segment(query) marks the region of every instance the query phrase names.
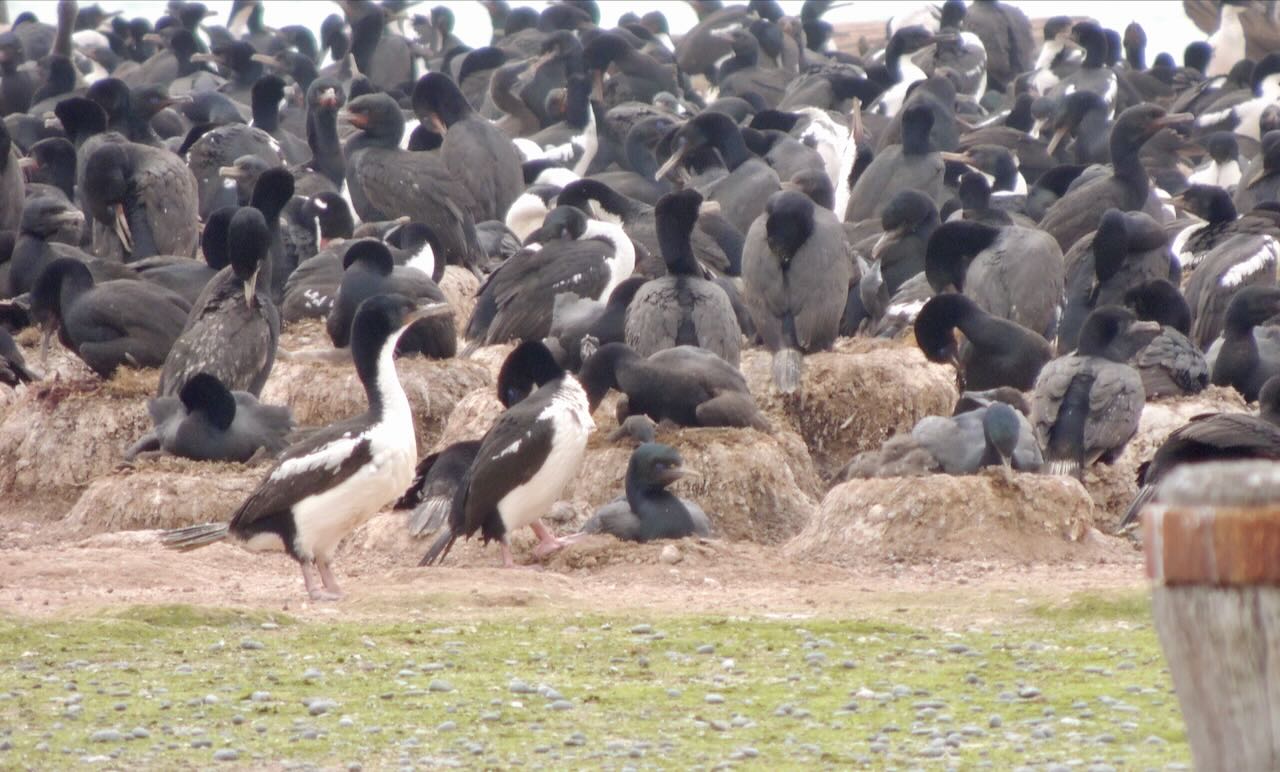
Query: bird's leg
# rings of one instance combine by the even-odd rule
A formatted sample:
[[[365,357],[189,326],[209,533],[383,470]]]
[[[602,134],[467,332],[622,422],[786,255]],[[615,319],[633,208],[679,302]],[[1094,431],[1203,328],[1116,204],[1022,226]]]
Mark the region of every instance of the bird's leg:
[[[331,597],[326,599],[338,599],[344,596],[331,569],[329,561],[325,559],[317,559],[316,564],[321,580],[325,589]]]
[[[545,525],[539,518],[530,525],[539,540],[539,544],[533,550],[534,557],[541,559],[567,546],[565,542],[556,537]]]
[[[310,561],[300,561],[305,587],[310,598],[315,601],[332,600],[337,599],[325,589],[317,584],[313,575],[312,576]]]
[[[502,555],[503,563],[503,567],[508,569],[516,567],[510,546],[505,538],[500,541],[500,548]]]

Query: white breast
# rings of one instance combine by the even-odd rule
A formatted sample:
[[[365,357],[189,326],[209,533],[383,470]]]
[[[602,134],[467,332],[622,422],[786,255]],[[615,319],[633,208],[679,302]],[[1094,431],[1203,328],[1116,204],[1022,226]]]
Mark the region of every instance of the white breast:
[[[578,471],[581,465],[587,440],[595,425],[589,411],[585,393],[573,376],[566,376],[564,385],[540,415],[539,420],[551,419],[555,430],[550,452],[531,479],[508,492],[498,503],[497,508],[507,532],[529,524],[546,514]]]

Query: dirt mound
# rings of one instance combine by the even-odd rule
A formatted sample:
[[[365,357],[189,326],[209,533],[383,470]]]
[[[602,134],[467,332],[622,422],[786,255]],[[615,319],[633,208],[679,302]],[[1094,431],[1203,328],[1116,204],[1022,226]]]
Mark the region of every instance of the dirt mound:
[[[702,476],[686,478],[672,488],[679,495],[696,501],[708,514],[718,536],[732,540],[747,540],[765,544],[778,544],[797,534],[811,518],[821,486],[799,436],[785,430],[767,434],[752,429],[659,427],[656,440],[677,448],[687,466],[700,472]],[[609,420],[601,424],[588,446],[583,468],[565,494],[575,512],[587,515],[623,492],[626,468],[633,450],[632,442],[611,443],[606,438],[615,426]]]
[[[796,396],[777,395],[772,386],[769,352],[758,349],[743,352],[741,368],[760,407],[777,427],[790,427],[803,437],[819,473],[827,480],[857,453],[879,447],[889,436],[911,429],[919,419],[929,415],[950,415],[957,397],[953,369],[929,363],[911,342],[859,338],[838,340],[834,351],[805,356],[802,389]]]
[[[677,565],[690,568],[708,567],[734,555],[731,545],[723,541],[692,538],[659,541],[642,544],[622,541],[607,535],[591,535],[552,555],[544,564],[548,569],[565,572],[579,572],[614,565]]]
[[[1100,558],[1125,552],[1128,546],[1093,530],[1093,504],[1086,491],[1072,478],[1010,473],[1001,469],[974,476],[931,475],[927,477],[854,480],[830,490],[808,527],[783,549],[789,557],[843,564],[862,564],[880,561],[979,560],[1049,561]]]
[[[264,403],[289,405],[298,426],[323,426],[364,412],[367,408],[367,400],[352,363],[294,359],[277,362],[261,395]],[[493,380],[482,365],[464,360],[432,360],[416,356],[396,359],[396,367],[414,413],[418,444],[420,452],[433,446],[443,430],[445,422],[454,404],[466,394]]]
[[[479,439],[487,432],[495,420],[503,411],[503,407],[494,393],[494,388],[487,386],[468,393],[456,402],[445,423],[443,431],[436,444],[435,451],[457,442]]]
[[[1181,427],[1196,415],[1219,412],[1256,412],[1256,408],[1246,405],[1238,392],[1231,388],[1212,386],[1199,394],[1181,398],[1148,402],[1144,408],[1137,433],[1114,465],[1096,464],[1086,471],[1084,482],[1097,507],[1095,517],[1099,529],[1106,533],[1113,533],[1137,492],[1137,470],[1142,463],[1149,460],[1171,432]]]
[[[439,284],[441,290],[454,311],[455,326],[460,337],[464,331],[475,306],[475,294],[479,287],[479,280],[469,271],[459,266],[450,265],[445,267],[444,273]]]
[[[146,529],[166,529],[207,522],[227,521],[236,508],[256,488],[266,468],[230,464],[190,462],[179,459],[164,459],[155,465],[139,470],[122,470],[95,479],[66,516],[64,523],[73,533],[84,535],[106,532]]]
[[[71,380],[46,380],[27,388],[13,400],[0,426],[0,495],[13,506],[21,501],[25,512],[44,517],[61,516],[87,485],[116,466],[125,448],[150,428],[144,401],[155,391],[158,371],[123,371],[107,383],[93,377]]]

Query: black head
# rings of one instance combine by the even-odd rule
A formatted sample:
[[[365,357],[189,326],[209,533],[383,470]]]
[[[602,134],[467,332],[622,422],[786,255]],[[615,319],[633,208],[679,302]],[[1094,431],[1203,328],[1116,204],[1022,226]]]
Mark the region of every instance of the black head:
[[[319,111],[337,111],[345,104],[346,98],[341,83],[333,79],[325,77],[313,80],[307,90],[306,100],[309,109]]]
[[[1129,23],[1126,27],[1123,34],[1123,46],[1129,60],[1136,67],[1141,68],[1141,59],[1147,44],[1147,36],[1142,26],[1135,21]]]
[[[1230,131],[1220,131],[1212,133],[1205,144],[1211,158],[1219,164],[1238,159],[1239,149],[1235,133]]]
[[[104,214],[95,208],[122,203],[128,194],[130,179],[133,171],[131,158],[124,145],[112,143],[99,147],[88,160],[85,166],[84,181],[84,194],[95,216],[104,222],[109,220]]]
[[[220,208],[211,213],[207,219],[201,237],[201,248],[207,264],[212,268],[218,270],[230,264],[227,248],[228,241],[227,237],[231,220],[238,211],[238,207],[229,206]]]
[[[507,56],[503,49],[492,47],[481,47],[470,52],[464,57],[458,72],[458,82],[462,83],[472,74],[485,72],[502,66],[507,60]]]
[[[177,103],[179,100],[169,95],[166,85],[151,85],[134,89],[130,95],[131,108],[136,112],[136,117],[145,121],[149,121],[162,110]]]
[[[86,92],[86,97],[101,107],[108,117],[108,122],[112,124],[128,115],[131,105],[131,95],[129,87],[120,79],[112,77],[108,77],[93,83]]]
[[[1192,120],[1189,114],[1169,114],[1162,107],[1149,103],[1144,103],[1127,108],[1117,119],[1113,126],[1110,141],[1113,159],[1135,153],[1145,141],[1167,126],[1175,126]]]
[[[34,164],[29,181],[58,185],[69,193],[74,184],[76,167],[76,150],[70,141],[61,137],[51,137],[37,142],[30,147],[29,156]]]
[[[1128,225],[1125,214],[1118,209],[1110,208],[1101,216],[1093,241],[1093,249],[1095,256],[1095,274],[1100,282],[1105,282],[1119,271],[1129,250]]]
[[[802,192],[784,190],[773,194],[766,203],[766,240],[769,247],[785,267],[809,238],[814,228],[814,202]]]
[[[205,372],[200,372],[193,376],[184,384],[179,393],[179,398],[189,414],[203,413],[211,424],[219,430],[226,431],[233,423],[236,412],[236,403],[232,394],[218,378]]]
[[[901,54],[910,54],[935,42],[935,35],[922,25],[913,25],[901,28],[894,33],[889,42],[887,50],[897,52]]]
[[[990,205],[991,187],[985,175],[978,172],[966,172],[960,179],[957,194],[963,208],[971,210],[984,210]]]
[[[443,73],[433,72],[420,77],[413,90],[412,101],[414,113],[422,122],[435,124],[438,132],[443,133],[446,128],[461,120],[465,119],[473,113],[472,107],[456,84]]]
[[[902,143],[904,152],[922,153],[929,150],[929,135],[934,124],[934,113],[926,104],[916,103],[906,108],[902,115]]]
[[[1184,48],[1183,65],[1188,68],[1198,71],[1201,75],[1205,74],[1206,69],[1213,53],[1212,47],[1205,41],[1195,41]]]
[[[497,378],[497,396],[505,407],[510,407],[526,398],[539,387],[564,375],[564,370],[557,362],[547,346],[540,341],[533,340],[523,342],[510,352],[504,361]]]
[[[80,210],[72,205],[52,196],[39,196],[26,199],[21,214],[20,231],[46,240],[65,228],[75,227],[78,233],[79,226],[83,224],[84,217]]]
[[[1179,289],[1166,279],[1154,279],[1131,288],[1124,294],[1124,305],[1133,311],[1138,319],[1145,321],[1152,321],[1175,329],[1185,335],[1189,334],[1191,322],[1190,308]]]
[[[93,288],[95,283],[87,265],[77,259],[64,257],[51,261],[38,276],[30,292],[31,312],[32,318],[41,326],[47,329],[59,323],[62,317],[64,302],[69,302],[74,295],[85,292]]]
[[[108,123],[106,112],[96,103],[84,97],[70,97],[57,102],[54,112],[62,126],[65,133],[77,146],[90,136],[106,131]]]
[[[696,224],[703,198],[695,189],[686,189],[663,195],[655,205],[655,216],[658,233],[659,243],[665,254],[669,246],[681,243],[687,245],[689,237]]]
[[[575,240],[580,237],[586,230],[589,218],[583,210],[575,206],[558,206],[546,214],[542,226],[536,230],[526,239],[526,243],[544,243],[556,239]]]
[[[1263,162],[1265,171],[1269,173],[1271,172],[1280,171],[1280,130],[1272,130],[1263,135],[1261,142],[1261,152],[1263,156]]]
[[[579,371],[578,378],[587,395],[590,408],[593,412],[611,388],[618,389],[617,368],[628,363],[639,361],[641,357],[625,343],[613,342],[599,347],[583,364]]]
[[[394,260],[387,246],[377,239],[367,238],[358,240],[348,248],[343,258],[343,269],[347,270],[354,266],[358,266],[362,269],[384,276],[390,276],[394,268]]]
[[[1117,351],[1118,345],[1137,319],[1133,312],[1120,306],[1104,306],[1096,309],[1088,315],[1081,328],[1076,349],[1078,354],[1084,356],[1098,356],[1122,362],[1132,355],[1133,351]]]
[[[793,175],[784,188],[797,191],[811,199],[815,204],[829,210],[834,209],[834,198],[835,192],[830,178],[823,170],[813,169],[806,169]]]
[[[896,194],[882,210],[881,219],[882,230],[886,232],[892,231],[909,232],[931,224],[936,225],[938,221],[938,209],[930,198],[915,190],[905,190]]]
[[[261,212],[254,207],[241,207],[231,218],[228,225],[226,248],[233,271],[237,277],[248,285],[254,284],[258,270],[266,258],[270,246],[271,236],[265,220]]]
[[[986,144],[975,146],[967,150],[965,154],[970,160],[971,165],[994,178],[994,187],[998,190],[1012,190],[1017,186],[1018,165],[1013,153],[1007,148],[999,145]]]
[[[776,22],[761,18],[750,23],[748,36],[757,44],[759,50],[776,60],[782,52],[784,38],[782,30]],[[734,34],[735,54],[738,50],[737,45],[738,35]]]
[[[405,120],[398,104],[390,95],[383,93],[371,93],[352,99],[347,105],[344,112],[352,125],[371,137],[381,140],[386,144],[398,144],[404,132]]]
[[[958,29],[961,25],[966,15],[966,6],[963,0],[946,0],[942,6],[939,22],[940,28],[949,29]]]
[[[948,293],[934,296],[925,303],[916,318],[914,325],[914,332],[917,344],[926,358],[933,362],[943,364],[949,363],[958,364],[958,346],[953,330],[973,315],[981,312],[971,299],[961,294]]]
[[[1000,234],[999,229],[978,222],[968,221],[954,221],[942,224],[930,236],[925,255],[925,271],[927,280],[935,292],[942,293],[951,290],[963,292],[965,278],[969,264],[976,255],[991,245]]]
[[[1198,184],[1189,186],[1174,200],[1187,211],[1211,223],[1224,223],[1234,221],[1238,216],[1230,195],[1223,189],[1217,186]]]
[[[415,303],[407,297],[397,294],[384,294],[366,299],[358,306],[352,322],[351,335],[352,356],[371,403],[376,400],[376,372],[377,360],[387,343],[396,341],[402,332],[422,315]]]
[[[761,131],[773,130],[788,133],[792,131],[801,118],[801,114],[774,109],[768,109],[758,113],[752,117],[749,126],[754,129]]]
[[[251,90],[251,98],[254,105],[260,104],[278,106],[285,96],[286,83],[280,76],[273,74],[267,74],[257,79],[254,83]]]
[[[1224,321],[1227,331],[1244,332],[1280,314],[1280,287],[1248,286],[1237,291],[1232,297],[1228,305]]]
[[[676,449],[666,445],[649,442],[641,445],[634,450],[629,462],[627,471],[628,483],[633,483],[643,490],[659,490],[665,488],[678,480],[686,474],[681,457]]]
[[[986,408],[983,418],[983,430],[987,446],[995,451],[1002,463],[1007,466],[1012,458],[1021,430],[1021,423],[1015,410],[1004,402],[994,402]]]
[[[618,59],[634,51],[633,47],[626,38],[615,32],[606,32],[596,36],[583,47],[583,58],[588,69],[602,71],[607,69],[609,65]]]
[[[1253,69],[1251,82],[1254,95],[1262,95],[1263,91],[1269,84],[1272,89],[1280,80],[1280,53],[1270,53],[1263,57]]]
[[[284,208],[293,196],[295,188],[293,175],[287,168],[277,167],[262,172],[254,186],[251,201],[252,206],[261,211],[269,225],[274,226]]]

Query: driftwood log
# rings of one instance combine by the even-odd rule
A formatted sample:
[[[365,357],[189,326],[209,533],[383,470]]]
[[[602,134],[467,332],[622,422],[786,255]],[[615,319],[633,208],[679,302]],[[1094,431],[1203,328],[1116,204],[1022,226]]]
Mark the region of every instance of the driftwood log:
[[[1185,720],[1196,770],[1280,770],[1280,463],[1243,461],[1189,465],[1178,469],[1161,485],[1159,503],[1145,509],[1143,529],[1147,572],[1152,581],[1155,622]]]

